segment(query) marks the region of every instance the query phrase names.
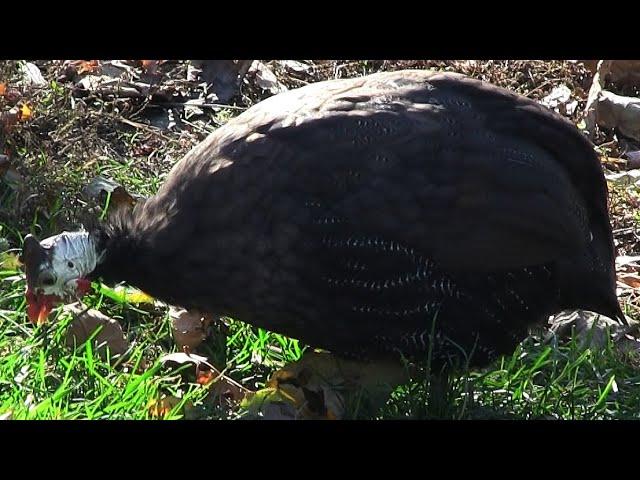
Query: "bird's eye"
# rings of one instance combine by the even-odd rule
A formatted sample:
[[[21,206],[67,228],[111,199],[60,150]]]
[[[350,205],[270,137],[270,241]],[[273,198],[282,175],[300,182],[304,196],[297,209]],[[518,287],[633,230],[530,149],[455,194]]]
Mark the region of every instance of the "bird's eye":
[[[74,263],[72,261],[68,261],[67,265],[68,265],[69,268],[74,268]]]

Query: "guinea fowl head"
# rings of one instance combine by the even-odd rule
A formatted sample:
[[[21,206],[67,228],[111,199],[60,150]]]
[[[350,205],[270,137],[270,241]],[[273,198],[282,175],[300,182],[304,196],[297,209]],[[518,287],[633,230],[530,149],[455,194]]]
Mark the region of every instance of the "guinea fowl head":
[[[43,323],[54,306],[60,303],[81,298],[90,290],[90,281],[88,277],[100,260],[95,241],[91,235],[85,231],[65,232],[47,238],[40,242],[32,235],[26,235],[24,242],[22,260],[25,266],[27,283],[26,297],[27,301],[27,315],[32,322],[39,324]]]

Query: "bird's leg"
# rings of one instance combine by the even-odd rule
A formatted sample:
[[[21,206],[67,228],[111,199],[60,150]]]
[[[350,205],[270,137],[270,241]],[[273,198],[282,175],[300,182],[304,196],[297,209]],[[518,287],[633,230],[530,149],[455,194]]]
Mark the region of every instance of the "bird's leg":
[[[447,371],[443,370],[443,371],[430,373],[428,383],[428,405],[427,409],[429,416],[440,419],[444,418],[448,418],[448,412],[451,407],[450,398],[450,388],[449,375]]]
[[[277,389],[298,389],[303,395],[298,397],[300,418],[332,418],[336,419],[356,416],[364,410],[374,415],[388,399],[394,388],[410,379],[408,369],[399,362],[383,361],[365,362],[346,359],[324,352],[308,352],[298,361],[288,365],[273,374],[267,386]]]

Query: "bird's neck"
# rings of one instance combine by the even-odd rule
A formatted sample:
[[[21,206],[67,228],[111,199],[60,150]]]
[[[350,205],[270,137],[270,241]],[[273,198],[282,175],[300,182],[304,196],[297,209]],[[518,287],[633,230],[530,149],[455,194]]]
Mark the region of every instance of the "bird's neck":
[[[172,241],[176,230],[163,224],[166,216],[149,214],[145,204],[138,204],[134,209],[118,211],[107,222],[92,226],[91,233],[95,240],[97,249],[100,254],[100,260],[91,277],[109,285],[123,282],[140,289],[151,296],[168,303],[183,304],[184,288],[179,287],[185,283],[182,277],[185,272],[183,266],[175,259],[180,257],[180,249],[184,247],[182,241]]]
[[[121,213],[105,223],[91,226],[91,235],[94,240],[100,260],[92,274],[91,277],[111,285],[121,282],[125,282],[154,295],[153,288],[149,281],[161,281],[158,277],[162,271],[160,262],[150,245],[148,236],[135,221],[135,211],[129,211]]]

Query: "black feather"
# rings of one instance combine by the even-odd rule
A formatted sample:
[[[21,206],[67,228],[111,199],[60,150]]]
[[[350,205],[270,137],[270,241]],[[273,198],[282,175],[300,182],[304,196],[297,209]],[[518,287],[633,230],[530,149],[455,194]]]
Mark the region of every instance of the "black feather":
[[[526,336],[528,327],[565,308],[586,308],[614,317],[623,317],[615,295],[614,250],[607,210],[607,191],[601,167],[591,144],[567,121],[533,101],[482,82],[453,74],[406,71],[319,83],[273,97],[258,104],[213,133],[176,165],[157,195],[130,211],[122,211],[106,225],[92,229],[107,257],[94,273],[110,281],[125,280],[157,297],[182,306],[228,315],[342,354],[369,358],[395,356],[422,357],[431,348],[437,361],[468,356],[473,365],[510,351]]]

